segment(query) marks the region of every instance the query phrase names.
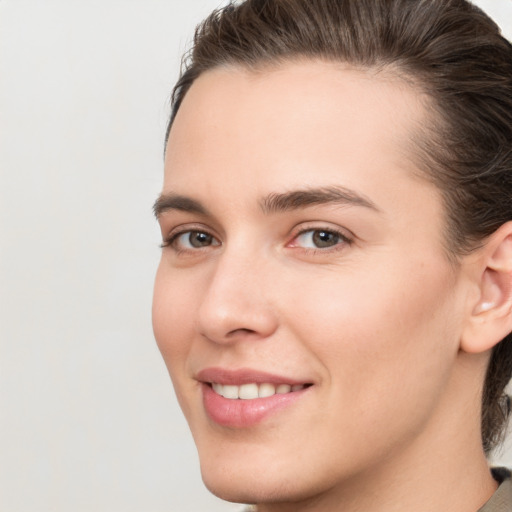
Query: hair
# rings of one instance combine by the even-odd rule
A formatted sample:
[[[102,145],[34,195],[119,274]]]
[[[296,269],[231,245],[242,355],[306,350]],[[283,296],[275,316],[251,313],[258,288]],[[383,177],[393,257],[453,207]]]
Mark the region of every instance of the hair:
[[[367,70],[388,70],[396,76],[404,77],[428,96],[431,114],[429,123],[415,139],[416,151],[428,177],[437,185],[442,194],[447,217],[445,244],[454,260],[476,248],[501,225],[512,219],[512,45],[501,35],[499,27],[477,7],[465,0],[245,0],[215,11],[197,27],[192,48],[183,61],[181,75],[173,91],[171,114],[166,136],[167,140],[174,119],[187,92],[197,77],[206,71],[223,66],[235,66],[253,69],[299,59],[341,62]],[[505,388],[512,374],[512,335],[508,334],[493,350],[485,379],[482,397],[481,431],[484,450],[488,454],[503,438],[510,408]]]

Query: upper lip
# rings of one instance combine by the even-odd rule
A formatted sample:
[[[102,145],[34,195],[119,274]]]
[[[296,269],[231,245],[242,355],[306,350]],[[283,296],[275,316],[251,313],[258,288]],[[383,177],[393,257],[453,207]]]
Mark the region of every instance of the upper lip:
[[[252,383],[260,384],[267,383],[278,385],[283,384],[296,385],[310,383],[307,381],[295,379],[249,368],[231,369],[216,367],[210,367],[202,370],[197,373],[196,380],[209,383],[215,383],[227,385],[240,385]]]

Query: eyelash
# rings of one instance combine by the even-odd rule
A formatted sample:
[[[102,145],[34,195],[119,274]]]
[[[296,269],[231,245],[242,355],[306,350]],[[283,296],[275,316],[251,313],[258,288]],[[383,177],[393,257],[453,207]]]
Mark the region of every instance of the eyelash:
[[[331,252],[342,250],[344,246],[351,246],[354,240],[340,230],[332,228],[314,227],[307,227],[302,229],[295,235],[290,243],[288,243],[288,247],[302,250],[309,254],[314,254],[318,253],[325,254]],[[322,233],[336,237],[337,239],[336,243],[328,247],[320,248],[322,247],[304,247],[297,245],[289,245],[292,244],[301,237],[308,233]]]
[[[323,253],[321,254],[342,250],[344,246],[353,244],[353,239],[339,230],[331,228],[313,227],[308,227],[301,230],[294,235],[291,241],[287,243],[287,247],[294,249],[300,249],[308,254]],[[200,228],[196,229],[192,228],[186,229],[170,234],[161,244],[161,248],[171,247],[177,254],[196,252],[213,246],[216,247],[223,244],[217,238],[206,230]],[[294,245],[294,242],[308,233],[323,233],[336,238],[336,242],[331,246],[325,247],[303,247],[299,245]],[[188,234],[189,236],[194,233],[206,236],[217,242],[203,247],[189,248],[183,248],[178,245],[179,238]]]
[[[213,240],[217,240],[217,238],[206,230],[198,228],[196,229],[192,228],[184,229],[177,232],[172,233],[166,238],[164,240],[160,247],[163,248],[171,247],[178,254],[186,252],[197,251],[201,249],[200,247],[192,249],[179,247],[178,243],[178,239],[183,236],[189,234],[189,236],[194,233],[199,234],[203,234],[207,236],[212,238]],[[212,245],[217,246],[222,244],[217,241],[218,243]]]

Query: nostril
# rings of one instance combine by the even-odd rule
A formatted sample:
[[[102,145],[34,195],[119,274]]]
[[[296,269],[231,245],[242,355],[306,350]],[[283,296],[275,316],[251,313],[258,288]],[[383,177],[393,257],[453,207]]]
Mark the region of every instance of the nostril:
[[[254,334],[255,332],[256,331],[246,328],[238,328],[231,331],[226,335],[229,336],[236,336],[241,334],[243,335]]]

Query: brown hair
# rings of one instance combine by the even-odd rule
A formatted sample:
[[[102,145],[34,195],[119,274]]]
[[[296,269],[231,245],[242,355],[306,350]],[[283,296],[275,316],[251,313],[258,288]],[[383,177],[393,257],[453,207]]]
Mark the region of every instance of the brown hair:
[[[430,97],[434,123],[423,130],[422,138],[415,137],[418,154],[430,177],[443,194],[447,215],[446,245],[452,258],[470,251],[504,223],[512,219],[512,45],[502,37],[496,24],[479,9],[465,0],[246,0],[215,11],[197,28],[191,52],[185,57],[181,76],[173,91],[171,116],[167,131],[167,138],[179,107],[190,86],[201,73],[219,66],[234,65],[250,68],[300,58],[340,61],[368,69],[389,69],[411,81]],[[502,438],[509,412],[508,398],[503,394],[512,372],[512,334],[495,346],[487,372],[482,399],[482,438],[485,451],[489,452]]]

